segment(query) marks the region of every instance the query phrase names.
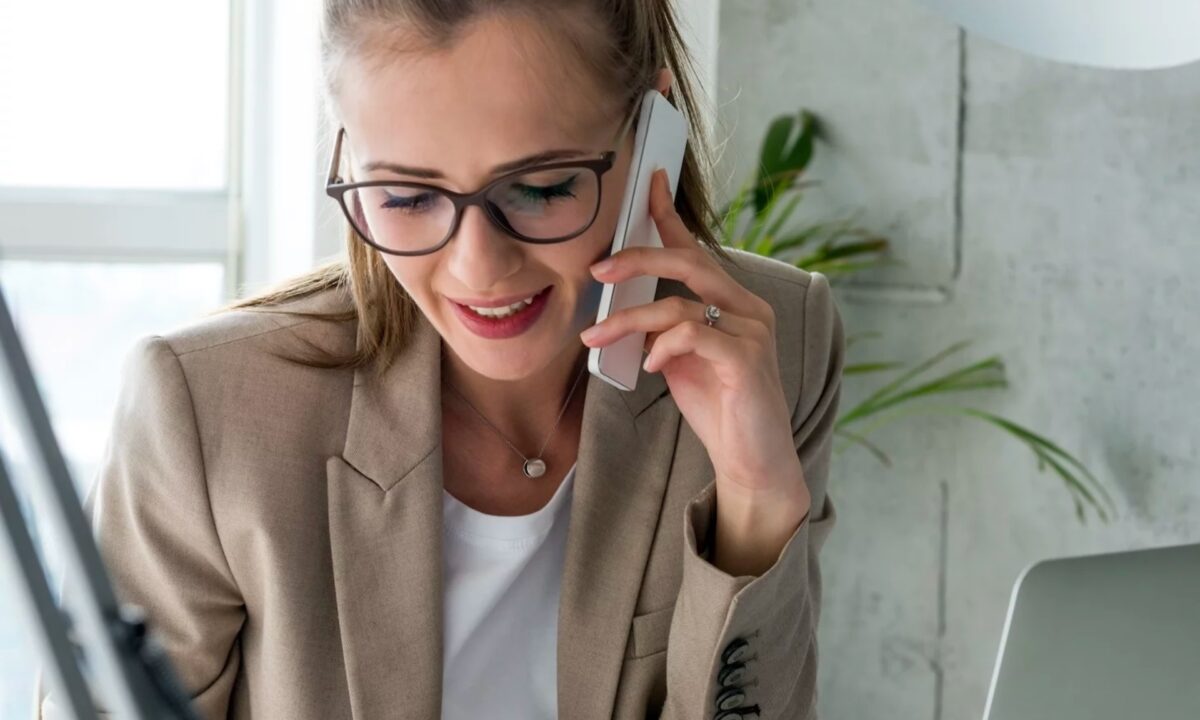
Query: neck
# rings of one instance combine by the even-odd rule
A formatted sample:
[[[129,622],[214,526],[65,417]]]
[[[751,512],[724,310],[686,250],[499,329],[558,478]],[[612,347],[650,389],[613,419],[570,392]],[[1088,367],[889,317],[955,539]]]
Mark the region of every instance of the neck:
[[[588,382],[586,366],[587,347],[572,347],[562,353],[547,366],[530,376],[515,380],[498,380],[481,375],[466,364],[447,346],[443,345],[442,375],[444,403],[453,404],[455,415],[468,423],[476,423],[482,432],[498,433],[526,454],[537,453],[550,435],[547,453],[564,429],[571,425],[582,408]],[[472,408],[487,419],[487,423],[476,415]],[[570,393],[570,402],[564,411],[564,406]],[[448,382],[458,393],[448,388]],[[469,402],[469,406],[463,402],[463,396]]]

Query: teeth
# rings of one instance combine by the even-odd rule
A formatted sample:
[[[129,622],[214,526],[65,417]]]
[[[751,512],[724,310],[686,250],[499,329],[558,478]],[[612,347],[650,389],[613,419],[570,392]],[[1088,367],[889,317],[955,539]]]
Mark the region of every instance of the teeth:
[[[494,318],[502,318],[515,314],[532,303],[535,295],[506,307],[488,308],[483,308],[472,306],[466,306],[479,315]]]

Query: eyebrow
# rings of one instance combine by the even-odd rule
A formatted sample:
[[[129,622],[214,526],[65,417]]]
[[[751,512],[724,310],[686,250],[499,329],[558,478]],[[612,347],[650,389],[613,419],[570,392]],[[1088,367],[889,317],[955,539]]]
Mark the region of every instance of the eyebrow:
[[[491,175],[497,175],[529,166],[546,162],[590,155],[588,151],[573,149],[555,149],[541,152],[497,165],[492,168]],[[373,161],[364,164],[364,171],[385,170],[395,173],[430,179],[443,179],[444,175],[438,170],[430,168],[423,168],[382,161]]]

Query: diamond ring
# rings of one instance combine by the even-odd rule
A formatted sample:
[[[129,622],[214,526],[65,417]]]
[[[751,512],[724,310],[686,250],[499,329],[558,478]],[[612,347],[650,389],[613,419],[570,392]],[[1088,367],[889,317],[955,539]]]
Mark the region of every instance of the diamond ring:
[[[713,327],[718,319],[720,318],[721,310],[714,304],[708,304],[705,309],[705,318],[707,326]]]

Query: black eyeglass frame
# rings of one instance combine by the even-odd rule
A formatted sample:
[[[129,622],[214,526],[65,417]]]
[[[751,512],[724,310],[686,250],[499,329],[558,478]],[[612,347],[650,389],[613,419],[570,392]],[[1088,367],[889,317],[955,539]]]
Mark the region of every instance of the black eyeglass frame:
[[[598,158],[575,158],[519,168],[496,177],[474,192],[462,193],[433,184],[409,181],[379,180],[345,183],[338,172],[342,144],[346,133],[344,126],[339,128],[331,156],[325,191],[327,195],[337,201],[352,229],[367,244],[384,253],[400,256],[421,256],[436,252],[446,245],[456,232],[466,207],[480,206],[491,222],[507,234],[520,241],[536,244],[551,244],[564,242],[585,233],[594,223],[602,203],[603,175],[612,168],[618,149],[603,152]],[[498,185],[516,176],[567,168],[588,169],[596,174],[597,198],[591,218],[580,229],[569,234],[552,238],[532,238],[517,231],[486,200],[487,194]],[[371,240],[356,223],[345,199],[345,193],[359,188],[383,186],[411,188],[439,193],[448,198],[454,207],[454,216],[446,234],[434,247],[419,251],[403,251],[386,248]],[[614,141],[614,147],[619,148],[630,128],[634,126],[641,107],[638,101],[623,121]]]

